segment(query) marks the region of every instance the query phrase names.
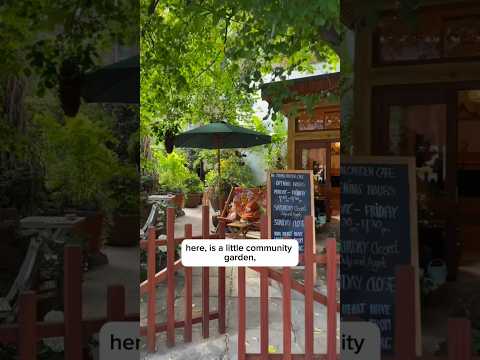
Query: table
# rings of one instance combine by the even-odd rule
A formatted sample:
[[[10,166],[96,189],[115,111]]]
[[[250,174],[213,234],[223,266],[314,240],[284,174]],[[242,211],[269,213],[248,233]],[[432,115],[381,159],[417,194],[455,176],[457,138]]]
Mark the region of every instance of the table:
[[[226,226],[230,228],[234,231],[235,239],[236,237],[237,239],[240,234],[242,235],[244,239],[246,239],[246,235],[251,228],[252,224],[253,223],[245,222],[236,221],[226,224]]]
[[[175,198],[175,195],[149,195],[148,198],[148,203],[152,204],[153,203],[158,202],[168,204]]]
[[[62,242],[61,240],[62,236],[76,225],[82,222],[87,218],[83,217],[76,217],[54,216],[31,216],[20,219],[20,228],[23,230],[34,230],[40,233],[41,232],[45,235],[49,236],[53,241],[58,242]]]

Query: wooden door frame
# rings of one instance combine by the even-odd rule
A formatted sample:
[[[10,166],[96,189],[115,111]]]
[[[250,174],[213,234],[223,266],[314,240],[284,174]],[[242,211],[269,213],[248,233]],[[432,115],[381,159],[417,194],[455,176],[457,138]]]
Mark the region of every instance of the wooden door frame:
[[[445,190],[448,211],[446,218],[446,233],[445,254],[457,254],[458,223],[457,212],[458,201],[457,190],[457,156],[458,128],[457,123],[458,101],[458,93],[463,90],[480,89],[480,81],[464,81],[466,82],[427,84],[403,85],[391,85],[372,88],[372,144],[371,148],[374,155],[386,155],[388,136],[388,125],[386,120],[388,116],[388,106],[397,105],[446,104],[446,152],[445,156],[446,168]],[[449,280],[456,280],[458,265],[458,257],[447,258]]]
[[[329,191],[331,188],[331,144],[336,142],[340,142],[340,139],[335,138],[333,139],[326,139],[296,140],[295,143],[294,166],[296,170],[301,162],[301,154],[300,149],[305,149],[326,148],[326,160],[327,166],[326,173],[327,171],[326,187]]]

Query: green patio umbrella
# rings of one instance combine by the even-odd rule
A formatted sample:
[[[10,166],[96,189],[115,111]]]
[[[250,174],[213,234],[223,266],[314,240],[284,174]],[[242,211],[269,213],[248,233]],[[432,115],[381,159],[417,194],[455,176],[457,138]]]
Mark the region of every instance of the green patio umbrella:
[[[176,147],[187,148],[217,149],[218,168],[219,182],[221,177],[220,149],[245,148],[271,143],[271,136],[267,135],[245,128],[229,124],[225,122],[214,122],[207,125],[198,127],[180,134],[174,138],[174,144]]]
[[[82,97],[86,102],[109,103],[118,103],[139,104],[140,82],[139,78],[140,74],[140,57],[137,55],[101,68],[85,75],[82,85]]]

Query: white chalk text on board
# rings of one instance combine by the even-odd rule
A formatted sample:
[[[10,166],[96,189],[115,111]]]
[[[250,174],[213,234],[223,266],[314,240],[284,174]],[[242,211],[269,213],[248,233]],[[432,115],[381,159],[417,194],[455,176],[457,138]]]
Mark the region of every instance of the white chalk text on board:
[[[417,197],[412,187],[411,174],[414,170],[410,159],[363,158],[349,161],[342,158],[341,176],[341,313],[343,318],[357,317],[376,324],[380,330],[382,352],[391,353],[394,346],[394,321],[396,288],[395,283],[395,270],[398,265],[412,264],[412,253],[416,251],[416,238],[413,240],[411,228],[416,220],[412,220],[412,210],[416,214],[416,202],[411,199]]]

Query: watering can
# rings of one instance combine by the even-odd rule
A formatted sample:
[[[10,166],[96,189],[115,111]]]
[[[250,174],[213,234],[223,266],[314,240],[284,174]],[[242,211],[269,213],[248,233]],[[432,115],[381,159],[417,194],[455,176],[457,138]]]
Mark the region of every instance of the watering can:
[[[442,285],[442,284],[446,282],[447,276],[447,267],[445,262],[441,259],[434,259],[428,264],[427,271],[429,277],[436,286]]]

